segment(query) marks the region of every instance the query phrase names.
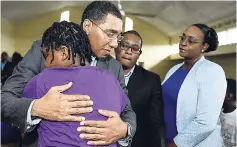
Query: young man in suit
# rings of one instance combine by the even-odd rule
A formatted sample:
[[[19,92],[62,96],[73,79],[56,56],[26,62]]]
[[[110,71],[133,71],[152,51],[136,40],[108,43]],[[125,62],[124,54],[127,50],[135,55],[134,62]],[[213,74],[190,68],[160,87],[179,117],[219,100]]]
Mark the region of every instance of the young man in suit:
[[[136,65],[138,59],[142,52],[141,47],[142,49],[142,39],[138,32],[133,30],[125,32],[122,36],[124,37],[120,43],[117,49],[115,50],[116,58],[122,65],[125,79],[125,83],[127,87],[128,91],[128,95],[130,99],[132,107],[137,117],[137,130],[132,143],[132,147],[161,147],[160,129],[163,124],[162,102],[161,85],[160,77],[156,74],[149,71],[140,66]]]
[[[1,80],[3,86],[5,82],[10,76],[11,76],[14,68],[22,59],[23,58],[19,53],[15,52],[14,52],[12,56],[11,62],[7,61],[7,62],[4,67],[3,71],[1,73]]]
[[[5,66],[8,61],[9,57],[7,52],[2,52],[1,57],[1,71],[3,71]]]
[[[11,70],[10,72],[9,66],[11,69],[11,62],[9,62],[9,57],[7,52],[3,52],[1,55],[1,86],[4,85],[5,82],[7,78],[11,75]]]
[[[84,132],[82,139],[85,139],[89,141],[91,145],[106,145],[117,142],[119,146],[125,147],[130,146],[132,138],[136,130],[136,116],[131,107],[129,99],[121,115],[119,115],[115,112],[105,110],[99,113],[109,118],[105,121],[83,121],[85,119],[82,116],[73,114],[79,114],[91,112],[93,107],[93,102],[89,100],[89,97],[84,95],[67,95],[59,93],[66,90],[72,86],[71,82],[65,85],[57,86],[50,89],[47,94],[38,100],[27,99],[22,96],[23,90],[27,82],[33,77],[42,71],[44,68],[45,59],[42,53],[41,41],[35,41],[31,48],[20,63],[15,67],[13,74],[6,82],[2,90],[1,110],[3,119],[12,125],[17,127],[25,132],[25,139],[23,142],[23,146],[30,146],[32,147],[37,145],[37,139],[35,126],[39,123],[41,119],[56,121],[81,121],[80,125],[85,127],[78,128],[77,132]],[[96,66],[114,74],[120,83],[120,85],[126,92],[126,87],[124,81],[123,73],[121,64],[110,56],[111,50],[117,47],[121,38],[120,34],[122,30],[122,16],[117,7],[110,2],[106,1],[96,1],[89,4],[85,9],[82,15],[81,26],[88,36],[93,54],[92,62],[87,64],[91,66]]]

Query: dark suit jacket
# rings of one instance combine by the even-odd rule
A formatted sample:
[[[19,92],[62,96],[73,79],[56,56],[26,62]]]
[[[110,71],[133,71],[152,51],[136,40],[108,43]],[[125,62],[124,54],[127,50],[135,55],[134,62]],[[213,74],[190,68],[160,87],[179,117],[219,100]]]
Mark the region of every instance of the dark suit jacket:
[[[133,73],[130,78],[127,86],[128,92],[128,96],[130,99],[132,106],[133,109],[136,114],[137,118],[137,130],[132,142],[132,147],[160,147],[161,145],[160,130],[161,126],[163,126],[163,109],[162,94],[160,77],[156,74],[146,70],[140,66],[136,65],[134,70]]]
[[[19,61],[15,61],[7,62],[3,70],[2,72],[1,70],[1,80],[2,86],[3,86],[5,82],[12,74],[14,67],[20,62],[20,58]]]
[[[12,62],[7,62],[5,65],[4,69],[3,70],[2,72],[1,70],[1,84],[4,85],[5,81],[10,77],[13,71],[14,66],[13,66]]]
[[[2,89],[2,97],[1,104],[2,118],[13,126],[15,126],[19,128],[24,129],[26,125],[27,112],[32,100],[22,97],[24,88],[28,81],[44,69],[44,64],[45,60],[42,54],[41,49],[41,41],[35,41],[30,49],[23,59],[15,68],[12,75],[6,82]],[[124,79],[122,67],[120,63],[110,56],[104,59],[98,60],[97,67],[99,67],[114,74],[120,82],[120,86],[127,92]],[[124,110],[121,115],[121,119],[126,122],[130,124],[132,128],[132,133],[131,131],[132,137],[135,133],[136,129],[136,116],[131,107],[130,102],[128,98],[127,104]],[[34,136],[37,134],[34,128],[34,130],[30,136]],[[25,146],[29,146],[28,144],[33,144],[30,142]],[[31,141],[35,139],[33,139],[27,139]]]

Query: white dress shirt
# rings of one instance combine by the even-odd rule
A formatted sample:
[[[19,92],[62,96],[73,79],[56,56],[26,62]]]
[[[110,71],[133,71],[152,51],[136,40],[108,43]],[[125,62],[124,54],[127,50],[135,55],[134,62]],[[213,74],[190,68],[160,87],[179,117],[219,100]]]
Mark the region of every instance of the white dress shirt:
[[[132,74],[135,68],[135,64],[130,71],[125,75],[124,74],[125,82],[126,87]]]

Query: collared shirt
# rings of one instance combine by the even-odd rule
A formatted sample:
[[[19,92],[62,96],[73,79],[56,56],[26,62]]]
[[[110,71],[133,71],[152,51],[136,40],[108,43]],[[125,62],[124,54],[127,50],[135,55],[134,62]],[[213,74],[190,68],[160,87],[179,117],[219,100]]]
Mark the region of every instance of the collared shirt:
[[[124,74],[125,82],[126,87],[132,74],[135,68],[135,64],[130,71],[125,75]]]
[[[7,62],[7,61],[3,62],[1,64],[1,70],[2,72],[4,68]]]
[[[92,60],[90,64],[90,66],[96,66],[97,62],[96,57],[92,56],[91,58]]]

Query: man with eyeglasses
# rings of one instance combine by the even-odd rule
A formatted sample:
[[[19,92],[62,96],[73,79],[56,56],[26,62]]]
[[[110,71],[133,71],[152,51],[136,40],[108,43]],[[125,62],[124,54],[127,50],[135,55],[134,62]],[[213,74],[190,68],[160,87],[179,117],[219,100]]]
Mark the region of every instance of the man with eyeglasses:
[[[125,32],[122,36],[124,37],[115,51],[116,58],[122,65],[125,79],[125,83],[127,87],[128,91],[128,96],[130,99],[132,107],[137,117],[137,130],[132,143],[132,147],[161,147],[161,138],[160,136],[161,128],[163,125],[163,114],[162,109],[163,111],[162,104],[161,83],[159,75],[158,75],[147,70],[140,66],[136,65],[138,59],[142,52],[141,47],[142,49],[142,37],[135,30]]]
[[[118,146],[125,147],[130,146],[133,135],[134,136],[136,129],[136,116],[131,107],[130,101],[128,100],[124,110],[120,116],[115,112],[107,110],[97,112],[108,118],[106,121],[87,120],[79,114],[93,112],[93,103],[87,95],[71,95],[61,94],[73,85],[69,80],[68,84],[56,86],[50,89],[46,95],[39,99],[33,100],[22,97],[23,90],[28,81],[43,70],[45,61],[43,54],[42,55],[41,41],[35,41],[31,48],[20,63],[15,67],[13,74],[6,82],[2,90],[2,95],[1,108],[3,120],[20,129],[24,132],[24,137],[23,146],[33,147],[37,146],[37,129],[35,129],[42,119],[53,121],[78,121],[82,127],[77,129],[78,133],[84,132],[83,136],[79,136],[83,139],[88,140],[88,144],[93,146],[108,145],[117,141]],[[89,4],[85,9],[82,15],[81,26],[88,36],[93,54],[92,61],[93,62],[85,64],[89,66],[96,66],[107,71],[112,73],[118,80],[122,89],[127,92],[124,81],[123,72],[121,64],[110,55],[112,49],[117,48],[119,42],[123,37],[120,36],[122,29],[122,16],[117,7],[110,2],[106,1],[96,1]]]

